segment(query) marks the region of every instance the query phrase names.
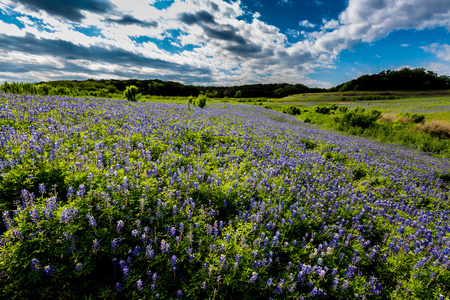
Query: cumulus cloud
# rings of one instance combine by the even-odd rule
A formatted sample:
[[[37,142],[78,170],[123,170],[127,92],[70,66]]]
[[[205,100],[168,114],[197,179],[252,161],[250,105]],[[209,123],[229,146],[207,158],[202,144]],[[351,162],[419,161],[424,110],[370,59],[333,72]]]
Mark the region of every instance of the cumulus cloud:
[[[145,27],[157,27],[157,25],[158,25],[156,21],[147,21],[139,20],[134,17],[130,15],[124,15],[120,18],[116,19],[108,18],[104,20],[107,22],[111,22],[116,23],[122,25],[139,25]]]
[[[430,45],[422,48],[424,51],[429,52],[434,54],[440,59],[445,61],[450,62],[450,45],[446,44],[441,45],[438,43],[434,43]]]
[[[62,17],[71,21],[80,22],[84,18],[83,11],[88,11],[96,13],[106,13],[112,11],[115,7],[107,0],[100,0],[78,1],[54,0],[16,0],[15,2],[20,3],[30,9],[36,11],[44,11],[51,15]]]
[[[307,20],[303,20],[299,22],[299,26],[309,28],[313,28],[317,25],[311,23]]]

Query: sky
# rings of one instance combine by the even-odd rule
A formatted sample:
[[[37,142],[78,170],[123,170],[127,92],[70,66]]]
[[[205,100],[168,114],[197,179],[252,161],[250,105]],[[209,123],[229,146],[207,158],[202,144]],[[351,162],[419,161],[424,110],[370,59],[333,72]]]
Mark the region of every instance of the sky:
[[[301,83],[311,87],[332,87],[365,74],[373,74],[389,69],[424,68],[440,75],[450,75],[450,0],[216,0],[0,0],[0,81],[36,82],[54,80],[117,79],[156,79],[176,81],[186,84],[224,86],[263,83]]]

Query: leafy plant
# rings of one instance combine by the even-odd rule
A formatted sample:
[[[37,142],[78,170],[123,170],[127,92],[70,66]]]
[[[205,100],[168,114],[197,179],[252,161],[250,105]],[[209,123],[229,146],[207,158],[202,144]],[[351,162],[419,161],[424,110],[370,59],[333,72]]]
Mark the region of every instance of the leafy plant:
[[[137,101],[141,98],[141,94],[138,93],[139,89],[135,86],[134,85],[130,86],[127,86],[124,92],[124,95],[127,100],[136,102]]]

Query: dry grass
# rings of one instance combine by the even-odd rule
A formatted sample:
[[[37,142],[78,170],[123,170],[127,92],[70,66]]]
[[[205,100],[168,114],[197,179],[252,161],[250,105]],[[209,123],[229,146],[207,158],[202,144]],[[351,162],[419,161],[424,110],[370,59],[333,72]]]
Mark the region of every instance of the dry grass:
[[[450,124],[448,123],[443,122],[439,121],[429,121],[431,122],[427,122],[420,124],[418,124],[418,128],[420,131],[441,137],[441,138],[450,139]]]
[[[383,121],[388,122],[386,123],[391,123],[395,122],[395,121],[397,118],[397,114],[388,113],[386,114],[382,114],[381,118],[379,118]]]

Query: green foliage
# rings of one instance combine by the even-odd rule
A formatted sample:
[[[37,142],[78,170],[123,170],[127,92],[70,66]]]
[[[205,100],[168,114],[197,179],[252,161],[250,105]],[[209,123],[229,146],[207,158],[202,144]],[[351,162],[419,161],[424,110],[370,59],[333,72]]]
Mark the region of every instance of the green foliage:
[[[314,112],[325,115],[329,114],[337,109],[339,107],[335,104],[329,106],[325,105],[317,106],[314,108]]]
[[[402,90],[441,90],[450,88],[450,80],[448,76],[439,76],[433,72],[420,68],[414,69],[404,68],[400,70],[386,70],[377,74],[367,75],[363,75],[355,79],[337,86],[336,89],[342,92],[347,91],[359,90],[362,91],[379,91]]]
[[[134,101],[135,102],[139,100],[141,96],[142,95],[138,93],[139,89],[136,86],[132,85],[133,86],[129,86],[125,89],[124,94],[125,98],[130,101]]]
[[[450,173],[446,173],[448,174],[442,174],[439,176],[441,180],[442,180],[447,183],[450,183]]]
[[[208,100],[208,99],[206,95],[200,94],[195,100],[194,98],[193,104],[194,106],[198,106],[199,108],[203,108],[205,107]]]
[[[315,149],[317,147],[317,143],[313,141],[309,140],[305,138],[302,138],[301,141],[305,146],[306,149],[311,150]]]
[[[364,108],[357,108],[348,111],[340,116],[335,117],[334,120],[341,126],[345,128],[347,126],[358,127],[363,128],[367,128],[374,124],[374,123],[381,115],[381,111],[375,110],[371,110],[366,113]]]
[[[296,106],[292,105],[289,106],[284,108],[283,109],[283,113],[285,113],[291,115],[298,115],[302,113],[302,109]]]

